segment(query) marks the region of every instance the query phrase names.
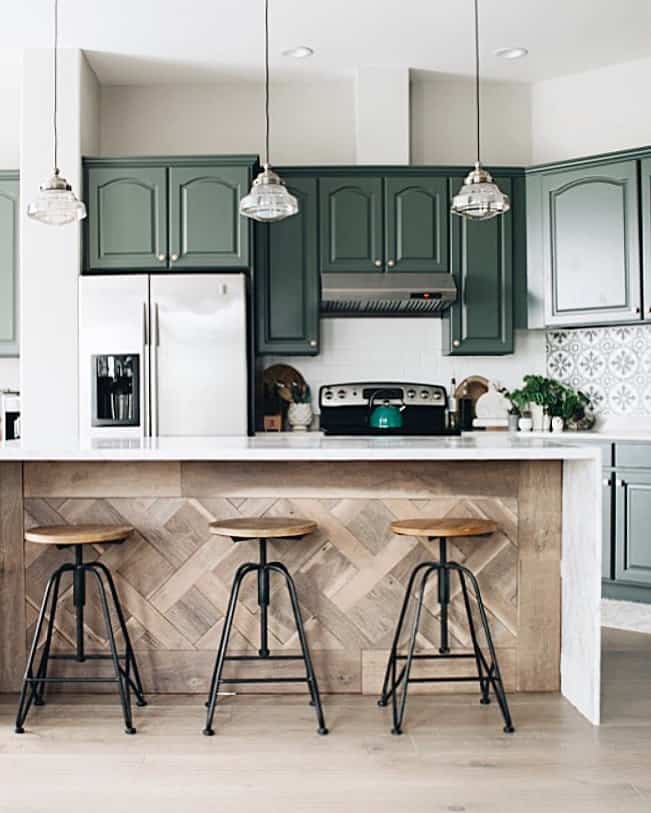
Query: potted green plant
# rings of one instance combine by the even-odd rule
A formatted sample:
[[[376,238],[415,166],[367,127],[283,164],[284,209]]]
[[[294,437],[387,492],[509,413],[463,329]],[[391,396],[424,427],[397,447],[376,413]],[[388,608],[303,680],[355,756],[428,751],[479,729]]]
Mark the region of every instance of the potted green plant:
[[[509,401],[511,405],[509,411],[509,429],[514,432],[519,426],[521,418],[527,421],[531,420],[529,409],[529,398],[524,389],[516,389],[511,391],[506,390],[502,392]]]

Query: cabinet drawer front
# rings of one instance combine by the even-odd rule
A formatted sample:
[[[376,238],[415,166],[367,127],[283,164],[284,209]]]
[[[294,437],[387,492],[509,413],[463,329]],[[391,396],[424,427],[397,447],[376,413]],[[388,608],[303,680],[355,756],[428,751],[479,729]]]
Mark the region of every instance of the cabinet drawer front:
[[[239,214],[240,199],[247,194],[249,182],[249,171],[247,167],[208,166],[188,167],[173,167],[169,170],[170,262],[172,268],[199,268],[207,270],[214,270],[249,267],[249,220]]]
[[[380,271],[384,269],[382,178],[345,177],[319,179],[319,222],[321,257],[321,272],[349,272]]]
[[[393,272],[447,272],[449,268],[448,233],[449,209],[448,178],[421,178],[412,177],[389,177],[385,179],[385,208],[386,254],[387,262],[394,263],[390,268]]]
[[[615,443],[615,465],[623,467],[651,469],[651,443]]]
[[[555,173],[542,177],[545,289],[545,317],[547,325],[565,325],[635,320],[640,318],[640,272],[637,165],[635,160]]]
[[[114,167],[89,167],[87,177],[88,212],[86,261],[88,270],[132,270],[165,268],[167,264],[167,173],[164,167],[129,167],[124,168]]]
[[[641,584],[651,584],[651,472],[646,473],[620,469],[616,474],[616,580],[624,583]]]

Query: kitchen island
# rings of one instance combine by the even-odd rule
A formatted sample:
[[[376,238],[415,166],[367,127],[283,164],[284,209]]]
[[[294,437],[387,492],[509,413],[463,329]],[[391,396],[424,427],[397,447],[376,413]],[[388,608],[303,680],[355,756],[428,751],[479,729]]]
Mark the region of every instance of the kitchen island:
[[[114,572],[147,691],[177,693],[206,692],[232,576],[238,564],[256,551],[209,534],[209,521],[244,515],[300,515],[318,522],[319,531],[299,541],[272,544],[295,576],[318,674],[324,691],[377,694],[408,574],[419,561],[436,558],[436,545],[424,539],[396,537],[387,530],[392,519],[423,516],[487,517],[496,521],[500,530],[482,542],[458,540],[449,552],[476,572],[488,611],[508,691],[559,691],[595,725],[600,721],[600,677],[601,481],[599,450],[588,446],[495,434],[456,438],[330,438],[315,434],[243,437],[131,439],[97,442],[89,446],[34,448],[20,441],[0,446],[0,691],[15,691],[20,681],[26,650],[47,576],[69,553],[24,543],[23,529],[37,524],[128,523],[137,530],[123,546],[97,546],[96,553]],[[254,579],[243,589],[231,645],[244,653],[257,648],[257,601]],[[272,650],[288,654],[298,646],[287,607],[280,601],[271,607]],[[419,646],[424,653],[438,648],[436,589],[430,592]],[[468,650],[471,642],[462,621],[461,596],[453,590],[450,620],[453,648]],[[65,594],[55,642],[63,647],[75,640],[70,593]],[[89,596],[86,631],[99,649],[105,646],[98,610]],[[436,684],[428,691],[459,691],[459,684]]]

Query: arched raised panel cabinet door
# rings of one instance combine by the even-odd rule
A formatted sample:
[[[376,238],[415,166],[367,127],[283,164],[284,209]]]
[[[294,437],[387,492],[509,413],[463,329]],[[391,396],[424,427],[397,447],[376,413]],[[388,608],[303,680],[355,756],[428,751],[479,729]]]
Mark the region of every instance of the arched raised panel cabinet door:
[[[239,215],[239,204],[242,197],[247,194],[249,182],[249,168],[244,166],[192,166],[188,167],[172,167],[169,171],[169,204],[170,266],[172,270],[187,268],[213,270],[248,268],[250,251],[249,240],[249,220]]]
[[[547,325],[577,325],[639,320],[641,315],[641,287],[639,241],[637,163],[633,160],[553,173],[543,177],[542,188],[543,249],[545,284],[545,320]]]
[[[454,215],[450,217],[450,242],[451,270],[457,286],[457,301],[443,314],[443,351],[448,355],[502,355],[513,353],[513,209],[506,214],[484,221],[474,221]],[[501,190],[511,196],[511,178],[494,176]],[[455,190],[463,184],[463,178],[453,178],[450,183]]]
[[[319,202],[320,260],[322,273],[379,271],[384,269],[382,179],[370,177],[327,177],[319,179]]]
[[[413,177],[386,177],[385,183],[386,254],[389,270],[393,272],[447,272],[449,268],[448,236],[449,210],[448,178],[417,178]]]
[[[643,312],[645,320],[651,320],[651,157],[641,160],[640,166],[642,211],[642,228],[643,264],[644,292],[645,301],[643,308]]]
[[[14,356],[18,355],[18,218],[19,184],[17,173],[8,173],[0,172],[0,356]]]
[[[86,251],[86,264],[89,271],[123,271],[167,268],[168,247],[167,242],[167,172],[165,167],[150,166],[100,167],[89,166],[87,170],[87,195],[88,213]]]
[[[317,182],[316,178],[289,177],[282,173],[289,190],[298,200],[300,210],[297,214],[276,223],[268,224],[256,224],[256,243],[258,254],[255,278],[257,330],[257,353],[280,353],[300,355],[315,355],[319,353],[320,301],[317,234]]]

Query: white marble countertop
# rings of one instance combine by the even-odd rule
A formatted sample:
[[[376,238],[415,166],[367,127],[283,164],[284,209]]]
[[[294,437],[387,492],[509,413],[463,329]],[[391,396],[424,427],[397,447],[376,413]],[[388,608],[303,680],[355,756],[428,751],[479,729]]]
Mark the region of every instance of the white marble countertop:
[[[0,461],[99,461],[103,460],[162,461],[278,461],[425,460],[582,460],[599,458],[598,447],[583,443],[573,445],[564,439],[560,443],[548,434],[544,437],[533,437],[520,434],[474,433],[460,437],[328,437],[316,432],[303,434],[267,434],[254,437],[236,436],[210,437],[173,437],[136,439],[118,438],[92,441],[89,445],[31,445],[25,441],[10,441],[0,445]]]

